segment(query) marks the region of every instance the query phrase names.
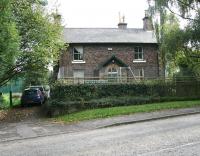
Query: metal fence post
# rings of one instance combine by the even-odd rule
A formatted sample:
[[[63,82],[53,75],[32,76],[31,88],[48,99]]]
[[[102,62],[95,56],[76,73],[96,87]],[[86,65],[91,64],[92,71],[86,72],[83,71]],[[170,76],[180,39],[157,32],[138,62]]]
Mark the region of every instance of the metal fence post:
[[[13,105],[12,96],[12,81],[10,81],[10,90],[9,94],[10,104],[11,109]]]
[[[12,91],[10,89],[10,95],[9,93],[10,97],[9,95],[10,99],[10,105],[11,109],[13,105],[12,98]]]

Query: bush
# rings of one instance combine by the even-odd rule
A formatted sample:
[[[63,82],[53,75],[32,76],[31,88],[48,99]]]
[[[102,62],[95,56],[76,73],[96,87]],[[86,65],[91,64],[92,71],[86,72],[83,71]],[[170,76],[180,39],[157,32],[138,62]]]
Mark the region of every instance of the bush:
[[[143,83],[139,83],[137,84],[114,84],[106,85],[108,84],[98,85],[70,85],[54,84],[56,85],[52,86],[51,93],[51,97],[54,99],[61,99],[73,101],[89,100],[113,96],[119,97],[117,96],[172,96],[175,94],[174,89],[174,85],[170,83],[160,83],[158,84],[154,83],[148,84]]]
[[[136,105],[147,104],[157,102],[175,101],[179,101],[192,100],[198,99],[198,97],[189,97],[191,98],[185,97],[152,97],[149,96],[145,97],[110,97],[97,99],[93,99],[88,101],[81,100],[83,101],[60,101],[55,99],[50,101],[44,105],[44,110],[45,110],[47,115],[51,117],[60,115],[68,113],[66,114],[68,114],[82,110],[89,109],[101,108],[114,107],[121,106]]]
[[[132,84],[103,84],[99,85],[95,84],[89,85],[90,84],[74,85],[54,84],[51,88],[51,98],[49,102],[44,106],[49,116],[53,116],[61,114],[74,112],[79,111],[85,109],[102,108],[109,107],[133,105],[143,104],[155,102],[177,101],[186,100],[191,100],[199,98],[199,92],[194,92],[197,93],[192,95],[190,94],[185,94],[189,91],[183,87],[185,87],[184,84],[182,89],[179,83],[174,83],[173,81],[169,82],[165,82],[160,82],[140,83]],[[193,87],[189,87],[195,91],[197,85],[194,83]],[[181,94],[176,91],[181,89]]]

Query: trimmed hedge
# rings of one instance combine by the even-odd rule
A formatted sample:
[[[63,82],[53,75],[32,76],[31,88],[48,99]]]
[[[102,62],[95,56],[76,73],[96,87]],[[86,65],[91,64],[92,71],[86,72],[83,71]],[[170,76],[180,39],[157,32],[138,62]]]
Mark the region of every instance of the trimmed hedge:
[[[160,83],[158,84],[154,83],[150,84],[139,83],[137,84],[124,84],[96,85],[69,85],[55,84],[51,89],[51,98],[54,99],[63,99],[73,101],[89,100],[113,96],[119,97],[118,96],[170,96],[174,96],[175,94],[175,87],[173,83]]]
[[[70,113],[86,109],[100,108],[130,105],[134,105],[151,103],[156,102],[178,101],[185,100],[191,100],[198,99],[200,94],[198,89],[195,89],[199,86],[195,84],[189,88],[193,90],[192,94],[187,94],[188,90],[184,88],[185,84],[181,86],[182,82],[177,84],[172,82],[158,82],[156,83],[148,83],[126,84],[114,84],[88,85],[84,84],[80,85],[64,85],[59,83],[55,84],[51,87],[51,99],[44,105],[44,109],[49,116],[54,116],[63,114]],[[181,89],[181,94],[176,92]]]
[[[87,101],[81,100],[83,101],[58,101],[58,99],[55,99],[47,102],[43,107],[46,112],[46,114],[50,117],[61,115],[63,114],[76,112],[81,110],[90,109],[100,108],[115,107],[119,106],[138,105],[147,104],[151,103],[160,102],[179,101],[196,100],[200,98],[198,97],[189,97],[191,98],[185,97],[106,97],[108,98],[95,99]]]

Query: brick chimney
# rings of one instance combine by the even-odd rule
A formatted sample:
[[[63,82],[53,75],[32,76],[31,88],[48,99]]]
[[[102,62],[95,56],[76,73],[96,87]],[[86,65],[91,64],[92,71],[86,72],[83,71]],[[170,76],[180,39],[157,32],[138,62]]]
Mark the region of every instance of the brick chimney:
[[[118,28],[121,29],[127,29],[127,23],[125,23],[125,16],[122,17],[122,21],[121,23],[121,18],[119,13],[119,19]]]
[[[119,29],[127,29],[127,23],[119,23],[118,26]]]
[[[146,31],[152,31],[153,29],[153,25],[150,17],[149,14],[148,10],[145,10],[145,17],[143,19],[143,29]]]

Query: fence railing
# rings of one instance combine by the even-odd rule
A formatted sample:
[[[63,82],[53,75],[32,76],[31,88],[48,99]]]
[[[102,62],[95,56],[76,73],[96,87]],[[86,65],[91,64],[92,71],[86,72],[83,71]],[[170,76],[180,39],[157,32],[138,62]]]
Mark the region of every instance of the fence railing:
[[[122,81],[115,81],[115,82],[104,79],[85,78],[75,79],[75,81],[80,82],[85,84],[90,83],[91,85],[69,85],[69,79],[71,83],[75,83],[74,78],[70,78],[62,79],[63,83],[56,83],[52,88],[52,97],[55,98],[62,99],[63,97],[66,99],[77,99],[100,98],[110,96],[140,96],[163,97],[184,97],[189,98],[187,97],[193,98],[200,97],[200,78],[184,77],[177,77],[173,79],[143,79],[136,82],[136,80],[131,78],[127,79],[122,83]],[[95,85],[92,84],[91,81],[94,81]],[[122,84],[113,84],[114,83],[120,83]],[[103,85],[96,85],[98,83]],[[125,84],[128,83],[128,85]]]
[[[143,77],[137,77],[133,78],[125,77],[105,77],[101,78],[97,77],[86,77],[82,78],[76,77],[77,78],[71,77],[67,77],[65,78],[61,78],[57,81],[64,83],[65,84],[70,84],[68,85],[75,84],[108,84],[112,83],[110,84],[117,83],[127,83],[138,82],[143,80]]]
[[[95,77],[90,77],[78,78],[70,77],[62,78],[58,79],[58,81],[64,84],[72,85],[81,84],[127,84],[137,83],[160,82],[170,82],[176,80],[174,81],[184,82],[193,80],[194,79],[190,77],[172,78],[164,78],[146,77],[142,77],[136,76],[134,77],[101,77],[103,78]],[[197,80],[200,81],[200,78]]]

